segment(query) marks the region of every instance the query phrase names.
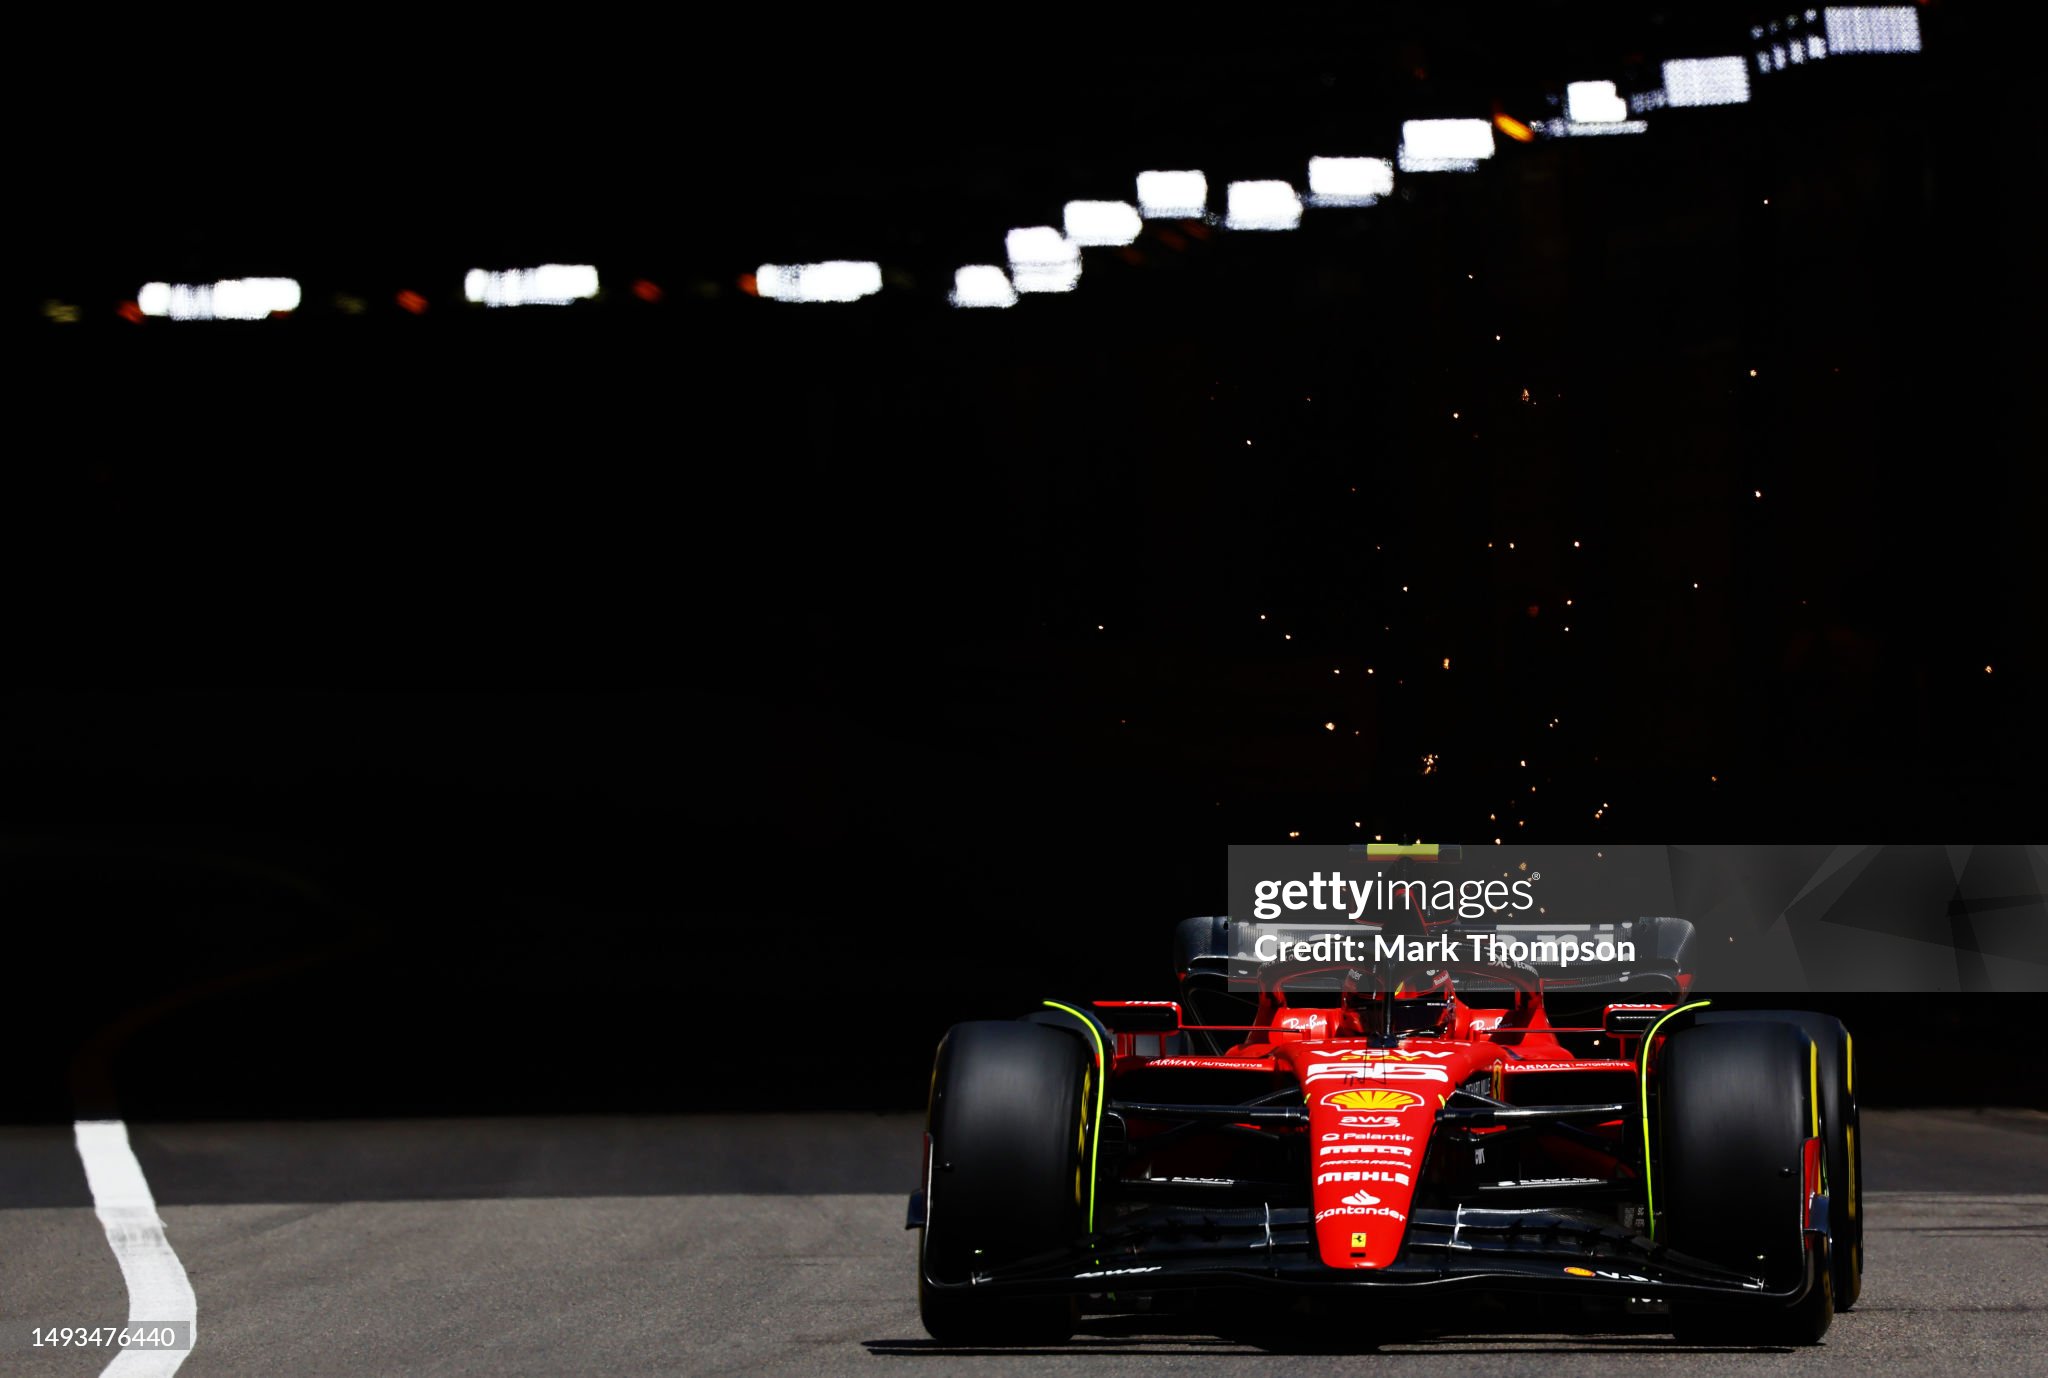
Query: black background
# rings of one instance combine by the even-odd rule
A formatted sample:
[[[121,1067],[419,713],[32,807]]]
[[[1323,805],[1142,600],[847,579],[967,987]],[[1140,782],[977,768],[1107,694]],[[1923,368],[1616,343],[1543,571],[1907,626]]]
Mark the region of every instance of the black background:
[[[1745,51],[1749,12],[1538,6],[1313,8],[1211,28],[1191,17],[615,23],[566,32],[137,35],[114,60],[76,38],[35,49],[33,129],[15,177],[31,235],[14,292],[16,433],[0,508],[9,597],[0,744],[0,897],[8,927],[7,1113],[61,1117],[97,1097],[139,1116],[917,1104],[938,1032],[1048,995],[1163,995],[1172,921],[1219,906],[1225,841],[1389,837],[1744,841],[2039,836],[2040,468],[2021,407],[2032,394],[2038,156],[1988,132],[2025,123],[1993,13],[1922,6],[1927,52],[1773,75],[1748,106],[1663,113],[1647,137],[1509,144],[1477,176],[1414,176],[1372,210],[1314,212],[1289,236],[1151,226],[1134,259],[1091,249],[1079,293],[978,314],[944,306],[953,266],[1001,260],[1002,234],[1159,166],[1296,179],[1310,153],[1392,155],[1401,118],[1509,112],[1537,120],[1572,78],[1650,83],[1661,58]],[[2037,1098],[1997,1055],[1934,1079],[1914,1051],[2028,1028],[2036,1001],[1838,999],[1857,1025],[1873,1100]],[[133,325],[114,312],[142,280],[296,274],[307,305],[287,322]],[[606,296],[564,311],[482,312],[459,303],[466,268],[594,261]],[[739,285],[759,263],[874,256],[891,287],[851,308],[769,304]]]

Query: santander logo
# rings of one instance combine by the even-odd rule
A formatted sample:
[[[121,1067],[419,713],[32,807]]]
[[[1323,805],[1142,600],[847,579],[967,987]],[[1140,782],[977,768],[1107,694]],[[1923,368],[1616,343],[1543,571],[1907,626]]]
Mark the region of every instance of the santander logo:
[[[1376,1197],[1361,1189],[1341,1199],[1343,1204],[1355,1206],[1372,1206],[1380,1203],[1380,1198]]]

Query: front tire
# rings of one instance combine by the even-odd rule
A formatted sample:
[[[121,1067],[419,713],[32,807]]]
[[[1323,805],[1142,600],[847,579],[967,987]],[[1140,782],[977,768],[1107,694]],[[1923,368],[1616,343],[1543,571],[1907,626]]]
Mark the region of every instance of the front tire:
[[[928,1115],[931,1155],[919,1252],[919,1299],[922,1322],[933,1339],[955,1345],[1056,1343],[1071,1336],[1077,1317],[1077,1299],[1069,1296],[1003,1297],[935,1287],[931,1283],[960,1283],[997,1265],[1066,1245],[1084,1232],[1092,1056],[1071,1032],[1034,1022],[988,1022],[955,1025],[939,1046]]]
[[[1657,1175],[1660,1240],[1685,1253],[1762,1278],[1777,1290],[1804,1274],[1806,1241],[1800,1222],[1805,1205],[1803,1152],[1814,1118],[1813,1046],[1801,1028],[1781,1022],[1706,1023],[1678,1031],[1664,1046],[1659,1083],[1663,1149]],[[1824,1269],[1804,1297],[1784,1312],[1700,1302],[1673,1303],[1673,1324],[1680,1338],[1798,1346],[1820,1342],[1833,1316],[1832,1277]]]
[[[1835,1017],[1812,1012],[1762,1010],[1750,1011],[1705,1012],[1698,1017],[1700,1023],[1753,1022],[1784,1022],[1798,1027],[1813,1041],[1818,1053],[1818,1075],[1824,1150],[1827,1168],[1834,1302],[1837,1313],[1849,1310],[1860,1296],[1863,1261],[1862,1171],[1859,1113],[1853,1090],[1853,1045],[1846,1027]]]

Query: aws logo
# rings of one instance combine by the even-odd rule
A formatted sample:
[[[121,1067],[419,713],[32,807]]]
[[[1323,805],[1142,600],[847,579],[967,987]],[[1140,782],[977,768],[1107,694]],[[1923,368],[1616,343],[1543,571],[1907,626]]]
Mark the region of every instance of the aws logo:
[[[1320,1099],[1323,1105],[1346,1110],[1400,1110],[1419,1106],[1424,1103],[1421,1097],[1408,1091],[1389,1088],[1363,1088],[1330,1092]]]

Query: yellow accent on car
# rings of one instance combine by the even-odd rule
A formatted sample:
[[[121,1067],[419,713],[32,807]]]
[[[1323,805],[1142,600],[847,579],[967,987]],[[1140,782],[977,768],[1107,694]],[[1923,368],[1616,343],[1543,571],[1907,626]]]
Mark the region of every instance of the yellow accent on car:
[[[1856,1169],[1855,1130],[1853,1125],[1846,1129],[1846,1151],[1849,1181],[1848,1213],[1851,1219],[1856,1218],[1858,1211]]]
[[[1042,1002],[1048,1007],[1073,1015],[1083,1023],[1095,1047],[1098,1071],[1096,1086],[1096,1107],[1088,1155],[1089,1177],[1087,1229],[1090,1234],[1094,1232],[1095,1199],[1100,1130],[1107,1076],[1107,1067],[1101,1036],[1094,1021],[1079,1011],[1060,1003],[1049,1000]],[[1085,1098],[1082,1111],[1086,1114]]]
[[[1389,860],[1415,858],[1436,860],[1440,857],[1440,844],[1419,843],[1407,844],[1373,842],[1367,844],[1367,857],[1373,860]]]
[[[1074,1203],[1078,1207],[1083,1204],[1082,1185],[1083,1172],[1082,1161],[1087,1157],[1087,1134],[1089,1121],[1086,1111],[1089,1093],[1094,1083],[1095,1071],[1092,1065],[1084,1075],[1081,1101],[1083,1113],[1077,1127],[1076,1152],[1076,1164],[1074,1174]]]
[[[1855,1125],[1845,1125],[1845,1143],[1848,1168],[1849,1214],[1853,1220],[1858,1214],[1857,1193],[1855,1139]],[[1844,1074],[1845,1092],[1848,1098],[1853,1098],[1853,1037],[1845,1030]]]
[[[1810,1137],[1819,1138],[1821,1134],[1818,1089],[1817,1060],[1817,1044],[1809,1040],[1809,1094],[1812,1116],[1812,1132]]]
[[[1649,1238],[1654,1242],[1656,1230],[1647,1087],[1647,1083],[1651,1046],[1662,1026],[1677,1014],[1711,1005],[1711,1000],[1703,1000],[1683,1005],[1669,1011],[1652,1024],[1644,1036],[1639,1050],[1641,1098],[1644,1150],[1644,1177],[1647,1221]]]

